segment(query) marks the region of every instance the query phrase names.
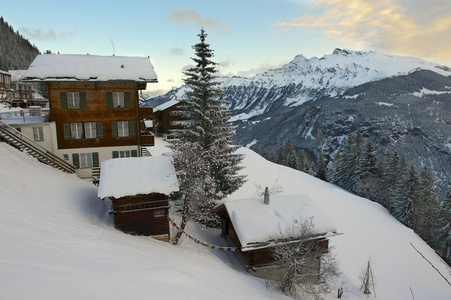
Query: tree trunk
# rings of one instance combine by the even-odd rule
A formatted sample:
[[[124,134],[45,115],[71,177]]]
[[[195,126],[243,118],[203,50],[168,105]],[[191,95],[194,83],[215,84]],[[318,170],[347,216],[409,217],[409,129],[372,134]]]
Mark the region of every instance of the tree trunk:
[[[179,227],[183,230],[184,230],[188,220],[189,212],[189,206],[188,195],[185,195],[185,199],[183,208],[182,213],[182,218],[181,223]],[[182,234],[182,232],[178,230],[175,236],[173,237],[172,242],[174,244],[178,244],[178,242]]]

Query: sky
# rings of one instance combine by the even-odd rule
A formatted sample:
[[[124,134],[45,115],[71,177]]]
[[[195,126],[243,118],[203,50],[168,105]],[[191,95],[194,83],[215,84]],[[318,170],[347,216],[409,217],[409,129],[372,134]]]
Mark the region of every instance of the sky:
[[[370,50],[397,55],[418,57],[451,67],[451,0],[244,0],[184,0],[130,0],[126,1],[108,0],[84,0],[72,1],[50,0],[21,0],[19,9],[17,0],[1,0],[0,13],[5,21],[42,51],[50,50],[54,53],[129,56],[149,56],[159,78],[157,84],[148,84],[147,88],[157,94],[183,84],[183,71],[194,64],[191,59],[194,55],[193,45],[199,42],[200,29],[204,28],[208,36],[206,41],[214,51],[214,61],[218,64],[217,69],[220,75],[251,76],[269,69],[278,67],[292,60],[296,55],[301,54],[308,58],[330,54],[336,48],[364,51]]]

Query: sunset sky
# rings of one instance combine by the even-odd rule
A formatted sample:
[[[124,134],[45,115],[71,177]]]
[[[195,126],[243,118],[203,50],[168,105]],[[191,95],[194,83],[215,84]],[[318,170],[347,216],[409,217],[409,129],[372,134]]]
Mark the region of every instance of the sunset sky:
[[[148,90],[167,90],[182,85],[183,70],[192,63],[193,50],[191,46],[199,41],[197,35],[203,26],[208,35],[207,41],[215,52],[214,60],[219,64],[218,69],[221,74],[245,76],[279,66],[290,61],[299,53],[309,58],[313,56],[319,57],[332,52],[334,48],[344,48],[354,50],[372,50],[391,54],[418,57],[451,67],[451,0],[239,0],[165,0],[132,0],[126,1],[108,0],[80,0],[76,1],[46,0],[1,0],[0,13],[6,22],[43,52],[49,50],[63,54],[81,54],[131,56],[149,56],[159,77],[159,84],[148,84]]]

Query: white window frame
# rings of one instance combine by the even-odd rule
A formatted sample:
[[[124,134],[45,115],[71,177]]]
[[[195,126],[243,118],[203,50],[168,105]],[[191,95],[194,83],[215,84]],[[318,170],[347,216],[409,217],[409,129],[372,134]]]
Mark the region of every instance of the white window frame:
[[[84,125],[85,134],[85,138],[97,138],[97,131],[96,122],[85,122]]]
[[[125,101],[124,92],[113,92],[113,108],[125,108]]]
[[[129,135],[129,121],[118,121],[117,124],[118,137],[128,137]]]
[[[70,123],[71,137],[73,139],[81,139],[83,136],[83,123]]]
[[[158,209],[154,210],[154,217],[162,217],[166,216],[166,211],[163,207],[163,209]]]
[[[79,93],[77,92],[68,92],[67,95],[67,100],[68,108],[71,109],[79,109],[80,107],[80,100]]]
[[[131,157],[131,151],[129,150],[122,150],[124,151],[119,151],[119,158],[124,158]]]
[[[43,141],[44,139],[43,131],[43,127],[32,127],[33,133],[33,137],[34,141]]]
[[[80,168],[92,168],[93,165],[92,160],[92,153],[80,153]]]

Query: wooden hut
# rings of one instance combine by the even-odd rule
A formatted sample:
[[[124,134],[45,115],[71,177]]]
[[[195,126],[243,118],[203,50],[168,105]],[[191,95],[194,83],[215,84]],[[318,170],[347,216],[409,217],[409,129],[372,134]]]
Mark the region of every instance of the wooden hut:
[[[103,162],[98,191],[98,197],[102,199],[109,198],[112,202],[112,213],[114,217],[114,223],[116,228],[124,232],[137,235],[151,236],[158,239],[168,241],[169,239],[169,226],[168,219],[169,204],[168,200],[169,196],[172,192],[178,191],[178,183],[172,163],[169,157],[161,156],[153,157],[129,158],[112,159]]]
[[[250,273],[255,276],[270,279],[276,278],[280,272],[272,255],[272,248],[278,243],[296,243],[296,238],[277,239],[281,232],[295,220],[313,217],[316,231],[312,239],[315,239],[320,247],[327,251],[328,247],[328,239],[335,231],[334,227],[330,224],[326,215],[313,201],[307,194],[300,195],[284,195],[272,196],[269,201],[269,194],[265,202],[260,198],[253,198],[222,203],[212,211],[221,217],[222,225],[221,235],[225,237],[230,246],[239,248],[235,252],[239,259]],[[311,267],[320,269],[320,259],[315,259],[311,262],[316,265]]]

